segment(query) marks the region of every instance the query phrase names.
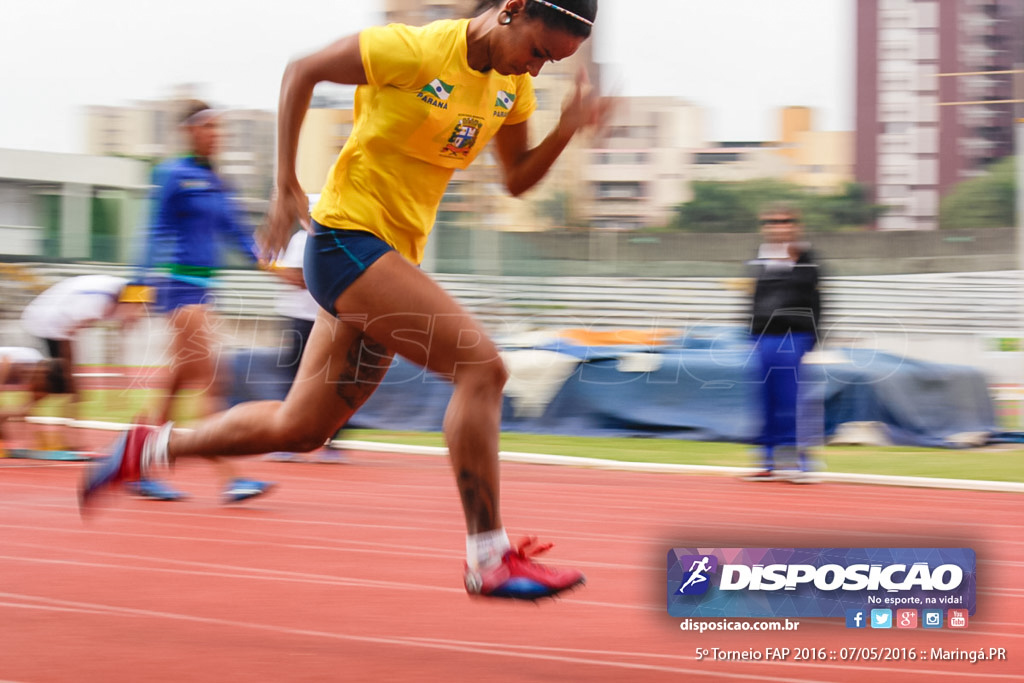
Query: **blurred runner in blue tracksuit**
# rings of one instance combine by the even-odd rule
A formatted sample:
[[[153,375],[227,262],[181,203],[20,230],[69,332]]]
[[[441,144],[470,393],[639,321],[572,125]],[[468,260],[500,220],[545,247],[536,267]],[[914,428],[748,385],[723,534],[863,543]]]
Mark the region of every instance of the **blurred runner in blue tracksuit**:
[[[204,416],[221,409],[224,393],[217,369],[219,354],[215,334],[214,297],[211,291],[217,269],[223,265],[223,244],[226,238],[251,262],[257,262],[255,242],[232,193],[212,167],[211,161],[220,147],[220,113],[197,99],[186,102],[180,127],[189,145],[189,154],[163,163],[154,170],[154,192],[149,233],[143,264],[148,275],[157,270],[161,275],[150,280],[155,286],[155,308],[167,314],[172,335],[168,385],[161,399],[156,419],[163,425],[170,419],[174,400],[187,385],[203,388]],[[242,478],[228,460],[214,459],[214,463],[224,479],[224,502],[238,502],[267,492],[273,484]],[[144,478],[129,485],[138,495],[163,500],[175,500],[184,496],[162,482]]]

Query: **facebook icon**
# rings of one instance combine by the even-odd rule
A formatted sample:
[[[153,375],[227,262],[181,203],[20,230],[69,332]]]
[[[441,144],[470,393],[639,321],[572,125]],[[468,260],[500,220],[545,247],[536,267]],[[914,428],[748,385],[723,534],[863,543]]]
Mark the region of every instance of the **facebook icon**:
[[[846,612],[846,628],[866,628],[866,611],[863,609],[848,609]]]

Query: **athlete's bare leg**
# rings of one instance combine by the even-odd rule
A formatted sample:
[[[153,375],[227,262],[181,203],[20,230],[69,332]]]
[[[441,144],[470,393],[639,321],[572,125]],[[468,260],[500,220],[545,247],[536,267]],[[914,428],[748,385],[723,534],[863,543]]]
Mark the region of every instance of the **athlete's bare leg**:
[[[223,384],[218,376],[219,344],[214,331],[217,318],[209,304],[193,304],[179,307],[171,313],[168,320],[172,335],[170,346],[171,358],[168,369],[168,385],[159,400],[157,415],[157,424],[163,424],[171,419],[175,399],[179,397],[185,387],[195,387],[200,389],[200,416],[208,416],[222,411],[225,405]],[[230,460],[210,454],[207,458],[214,468],[223,486],[227,486],[241,475],[237,465]]]
[[[216,342],[211,331],[210,317],[212,313],[205,303],[178,307],[170,314],[168,321],[172,335],[170,346],[171,360],[168,367],[168,385],[160,400],[157,411],[157,422],[163,423],[171,419],[174,400],[186,385],[202,387],[204,391],[211,388],[215,370],[214,350]]]
[[[376,346],[359,330],[344,324],[322,311],[314,325],[296,377],[284,401],[257,401],[242,403],[201,423],[196,430],[176,430],[168,448],[169,460],[190,456],[231,455],[249,455],[278,450],[305,452],[319,448],[369,396],[379,383],[390,362],[390,355],[381,348],[384,358],[368,351],[363,354],[367,361],[360,367],[360,349],[368,343],[371,350]]]
[[[378,260],[335,301],[338,320],[322,311],[315,323],[294,384],[283,402],[267,401],[241,404],[205,422],[195,431],[175,432],[167,451],[170,459],[191,455],[247,455],[279,450],[304,452],[320,447],[365,401],[381,381],[394,352],[454,382],[454,392],[445,417],[444,427],[469,534],[500,529],[498,449],[502,389],[508,375],[497,349],[478,322],[430,278],[392,251]]]
[[[372,312],[365,322],[366,333],[390,350],[454,382],[454,391],[444,419],[444,430],[469,532],[475,534],[502,528],[499,504],[499,472],[498,459],[502,390],[507,378],[507,371],[497,349],[477,320],[430,278],[395,253],[389,253],[380,259],[337,300],[336,308],[343,319],[367,311]]]

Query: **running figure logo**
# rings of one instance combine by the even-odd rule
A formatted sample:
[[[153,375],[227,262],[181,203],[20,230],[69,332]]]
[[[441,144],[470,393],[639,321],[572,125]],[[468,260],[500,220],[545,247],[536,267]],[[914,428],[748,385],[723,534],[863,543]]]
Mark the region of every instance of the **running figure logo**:
[[[689,566],[678,592],[682,595],[700,595],[706,593],[710,585],[709,575],[717,572],[718,558],[713,555],[692,555],[679,558],[680,567]]]

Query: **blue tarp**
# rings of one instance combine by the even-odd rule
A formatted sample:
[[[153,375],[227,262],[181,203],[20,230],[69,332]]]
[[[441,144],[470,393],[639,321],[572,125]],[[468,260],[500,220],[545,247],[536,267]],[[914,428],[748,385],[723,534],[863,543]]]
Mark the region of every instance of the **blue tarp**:
[[[539,416],[522,417],[511,399],[506,397],[503,412],[504,431],[590,436],[666,437],[695,440],[751,442],[759,429],[756,387],[749,339],[739,331],[715,329],[711,334],[689,335],[670,347],[584,347],[561,341],[542,348],[579,358],[579,363]],[[983,374],[970,367],[922,362],[869,350],[839,349],[830,354],[844,362],[807,365],[800,384],[810,404],[824,405],[823,430],[830,437],[843,422],[876,422],[884,425],[893,444],[948,447],[948,437],[965,432],[997,433],[994,407]],[[450,384],[402,359],[396,359],[380,388],[350,421],[351,427],[397,430],[440,431],[451,388]],[[277,349],[260,349],[235,355],[232,401],[283,397],[290,381],[287,369],[277,367]]]

